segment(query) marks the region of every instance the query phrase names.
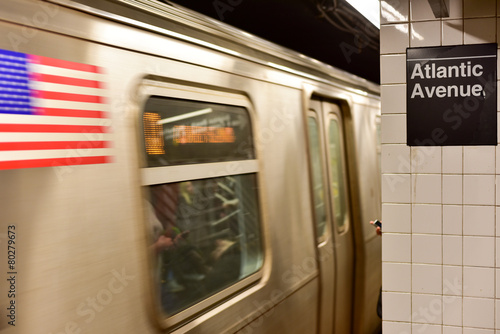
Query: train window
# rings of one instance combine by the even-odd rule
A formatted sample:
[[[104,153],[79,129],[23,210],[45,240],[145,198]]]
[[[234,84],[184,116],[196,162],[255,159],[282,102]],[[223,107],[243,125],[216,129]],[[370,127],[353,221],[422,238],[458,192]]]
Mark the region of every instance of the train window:
[[[263,259],[255,154],[253,148],[249,115],[245,107],[153,96],[146,101],[143,117],[144,146],[148,167],[143,170],[143,175],[154,174],[153,178],[145,177],[142,182],[147,188],[147,214],[150,226],[156,296],[163,314],[169,317],[183,319],[220,300],[228,288],[242,284],[261,268]]]
[[[348,215],[346,203],[346,189],[344,179],[344,166],[341,134],[338,121],[332,115],[329,121],[329,152],[331,176],[331,182],[330,186],[331,188],[335,222],[339,230],[344,230],[348,219]]]
[[[250,174],[163,184],[150,186],[152,217],[154,236],[153,248],[157,255],[158,268],[156,272],[160,295],[160,303],[163,310],[167,315],[175,314],[252,274],[260,268],[262,261],[261,247],[255,179],[255,175]]]
[[[249,115],[244,107],[161,97],[152,97],[147,100],[143,116],[144,138],[148,167],[214,162],[251,159],[255,158],[252,143]]]
[[[317,232],[317,237],[320,238],[325,234],[326,226],[326,212],[325,208],[323,179],[321,155],[321,148],[320,143],[319,130],[316,117],[308,116],[308,128],[310,156],[310,161],[312,173],[313,190],[313,194],[315,210],[315,220]]]

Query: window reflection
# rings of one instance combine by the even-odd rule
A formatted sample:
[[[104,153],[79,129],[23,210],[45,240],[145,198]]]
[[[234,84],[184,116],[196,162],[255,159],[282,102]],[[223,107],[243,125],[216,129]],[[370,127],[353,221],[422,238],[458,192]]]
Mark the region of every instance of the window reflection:
[[[313,195],[315,210],[315,220],[318,238],[324,235],[326,224],[326,217],[324,199],[324,192],[322,171],[322,167],[319,136],[317,121],[314,117],[308,117],[308,130],[310,150],[310,162],[312,171]]]
[[[329,126],[329,147],[330,155],[331,187],[334,215],[337,226],[340,230],[344,230],[347,219],[346,200],[346,191],[344,181],[343,161],[340,132],[339,125],[336,119],[331,119]]]
[[[262,263],[262,257],[256,183],[256,174],[247,174],[150,186],[150,216],[152,236],[152,248],[155,259],[155,277],[159,290],[159,298],[164,312],[169,315],[175,314],[246,277],[258,270]]]

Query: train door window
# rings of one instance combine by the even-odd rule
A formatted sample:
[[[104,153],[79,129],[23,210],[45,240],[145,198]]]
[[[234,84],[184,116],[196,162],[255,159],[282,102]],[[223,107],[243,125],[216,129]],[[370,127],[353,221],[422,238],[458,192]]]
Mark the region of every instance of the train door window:
[[[347,190],[344,177],[345,173],[345,166],[341,128],[337,117],[333,114],[329,114],[328,135],[328,146],[330,163],[330,185],[332,196],[334,214],[334,218],[339,232],[344,231],[347,227],[348,220],[347,199]]]
[[[146,188],[146,205],[151,237],[150,245],[153,256],[156,301],[160,306],[162,313],[171,319],[184,319],[234,293],[257,279],[254,274],[262,267],[263,259],[257,179],[258,164],[255,158],[249,113],[245,107],[215,103],[157,96],[151,96],[146,101],[143,116],[143,140],[147,166],[143,171],[143,184]]]
[[[323,178],[321,154],[320,136],[318,122],[318,121],[314,114],[312,112],[308,118],[308,133],[309,139],[310,161],[312,174],[313,194],[313,198],[315,209],[315,221],[317,232],[317,236],[320,240],[325,235],[327,220],[325,206],[325,196],[323,182]]]

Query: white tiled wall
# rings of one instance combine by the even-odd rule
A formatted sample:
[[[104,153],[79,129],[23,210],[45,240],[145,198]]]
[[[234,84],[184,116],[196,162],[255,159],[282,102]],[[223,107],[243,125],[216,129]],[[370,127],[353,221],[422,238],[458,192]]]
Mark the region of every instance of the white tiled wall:
[[[381,30],[382,156],[383,280],[383,334],[415,333],[460,334],[500,333],[500,185],[500,152],[500,147],[406,147],[406,48],[411,47],[469,44],[497,42],[500,38],[500,0],[450,0],[450,17],[441,19],[435,19],[427,0],[381,0]]]

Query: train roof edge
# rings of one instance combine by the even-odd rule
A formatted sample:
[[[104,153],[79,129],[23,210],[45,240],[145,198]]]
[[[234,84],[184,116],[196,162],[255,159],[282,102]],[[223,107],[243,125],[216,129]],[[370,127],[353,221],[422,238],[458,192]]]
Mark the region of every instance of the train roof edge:
[[[179,33],[189,37],[194,37],[182,30],[178,31],[172,30],[170,35],[166,28],[174,28],[179,25],[192,29],[195,38],[204,42],[208,35],[217,38],[214,44],[220,46],[219,51],[238,56],[254,62],[259,60],[270,67],[273,63],[279,69],[284,70],[288,69],[295,74],[307,77],[314,76],[316,80],[336,81],[352,87],[355,91],[360,89],[374,95],[380,95],[380,85],[346,71],[339,69],[300,53],[269,41],[235,27],[169,1],[149,0],[47,0],[57,4],[74,8],[129,25],[135,26],[150,30],[155,27],[164,28],[158,32],[179,39]],[[165,19],[167,21],[145,22],[134,17],[137,10],[150,18]],[[197,43],[190,38],[190,42]],[[249,51],[253,49],[253,55]],[[206,43],[202,44],[207,47]]]

